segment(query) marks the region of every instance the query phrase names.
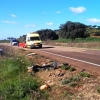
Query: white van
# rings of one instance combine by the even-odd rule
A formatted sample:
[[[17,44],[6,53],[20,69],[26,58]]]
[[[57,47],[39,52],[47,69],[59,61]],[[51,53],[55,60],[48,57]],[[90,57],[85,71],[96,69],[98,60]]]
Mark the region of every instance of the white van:
[[[31,49],[35,47],[43,48],[42,47],[42,42],[38,33],[32,32],[31,32],[27,34],[26,37],[26,47],[30,48]]]

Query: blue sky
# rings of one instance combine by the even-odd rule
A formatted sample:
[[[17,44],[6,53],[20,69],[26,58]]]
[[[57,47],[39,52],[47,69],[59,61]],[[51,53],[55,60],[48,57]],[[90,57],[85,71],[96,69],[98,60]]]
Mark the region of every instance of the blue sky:
[[[78,22],[85,23],[83,24],[90,25],[100,25],[100,0],[0,0],[0,39],[7,39],[7,37],[15,37],[17,38],[30,32],[34,32],[41,29],[53,29],[51,30],[59,29],[60,24],[63,24],[67,22],[67,21]]]

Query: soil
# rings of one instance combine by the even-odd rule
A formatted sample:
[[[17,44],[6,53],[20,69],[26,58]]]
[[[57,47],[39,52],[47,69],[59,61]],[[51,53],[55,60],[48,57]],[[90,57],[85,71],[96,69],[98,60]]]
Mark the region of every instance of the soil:
[[[49,97],[48,100],[100,100],[100,75],[96,73],[88,72],[83,69],[77,69],[73,71],[63,69],[62,66],[63,65],[65,65],[61,62],[57,62],[57,64],[58,64],[56,69],[55,69],[52,67],[44,69],[39,69],[39,71],[34,74],[39,77],[42,80],[43,84],[44,86],[44,84],[48,84],[50,88],[48,89],[49,93]],[[48,65],[52,65],[52,64],[55,60],[41,55],[35,54],[36,55],[31,55],[26,57],[35,65],[41,66],[46,65],[44,66]],[[79,80],[70,81],[69,83],[62,83],[66,80],[73,78],[74,77],[78,77]],[[79,72],[87,73],[91,76],[84,77],[80,76]],[[25,50],[24,49],[24,53],[23,55],[29,54],[32,52]],[[73,66],[69,65],[71,66],[69,67],[75,67]]]

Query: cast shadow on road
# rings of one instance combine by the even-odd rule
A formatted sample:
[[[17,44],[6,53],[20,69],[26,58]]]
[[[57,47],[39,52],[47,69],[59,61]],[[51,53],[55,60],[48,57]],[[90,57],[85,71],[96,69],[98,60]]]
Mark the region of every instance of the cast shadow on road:
[[[49,46],[48,47],[36,48],[33,49],[44,49],[55,48],[53,46]]]
[[[55,48],[53,46],[48,46],[50,47],[43,47],[40,49],[44,49]]]

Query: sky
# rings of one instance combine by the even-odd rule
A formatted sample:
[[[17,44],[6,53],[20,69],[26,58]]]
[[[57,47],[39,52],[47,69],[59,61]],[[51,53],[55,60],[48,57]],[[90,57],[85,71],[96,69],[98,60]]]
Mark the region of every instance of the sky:
[[[58,27],[62,24],[65,24],[67,21],[78,22],[88,25],[95,25],[100,26],[100,0],[0,0],[0,39],[7,39],[7,37],[13,37],[18,38],[21,36],[25,35],[30,32],[34,32],[38,30],[44,29],[48,29],[55,30],[60,28]]]

